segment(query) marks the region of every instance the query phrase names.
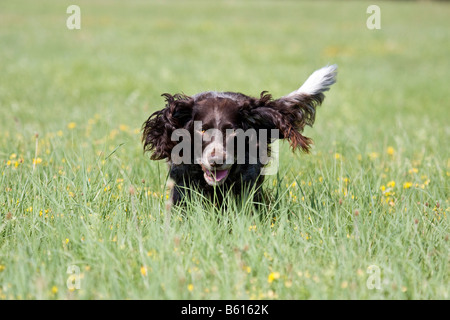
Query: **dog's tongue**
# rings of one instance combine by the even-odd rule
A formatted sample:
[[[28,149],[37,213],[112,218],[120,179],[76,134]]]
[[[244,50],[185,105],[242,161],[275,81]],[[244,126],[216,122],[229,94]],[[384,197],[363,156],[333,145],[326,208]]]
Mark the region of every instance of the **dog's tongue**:
[[[228,170],[216,170],[215,173],[215,180],[218,181],[219,181],[226,177],[228,173]]]

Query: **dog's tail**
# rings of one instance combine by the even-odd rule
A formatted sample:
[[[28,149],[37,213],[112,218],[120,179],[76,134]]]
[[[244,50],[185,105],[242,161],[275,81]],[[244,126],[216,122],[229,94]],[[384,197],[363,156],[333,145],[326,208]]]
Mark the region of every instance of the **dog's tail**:
[[[330,86],[336,82],[337,70],[337,65],[336,64],[327,66],[315,71],[309,77],[300,88],[290,93],[287,97],[304,94],[313,96],[320,95],[324,92],[329,90]]]

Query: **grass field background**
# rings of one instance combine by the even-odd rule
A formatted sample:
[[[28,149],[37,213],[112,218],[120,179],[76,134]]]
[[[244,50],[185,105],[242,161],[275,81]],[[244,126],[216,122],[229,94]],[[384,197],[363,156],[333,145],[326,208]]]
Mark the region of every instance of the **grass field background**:
[[[0,12],[0,299],[449,299],[449,179],[450,173],[449,136],[450,6],[446,3],[381,2],[381,30],[369,30],[366,26],[368,2],[170,1],[75,1],[81,7],[81,30],[66,29],[67,9],[71,1],[1,1]],[[265,186],[274,199],[257,213],[251,203],[232,204],[223,212],[197,198],[184,211],[165,212],[167,166],[162,162],[151,161],[142,152],[140,126],[153,111],[163,107],[162,92],[194,94],[205,90],[238,91],[255,96],[266,89],[277,98],[299,87],[312,71],[333,62],[339,65],[338,80],[318,111],[315,126],[304,131],[316,142],[310,155],[292,154],[287,145],[282,145],[279,174],[267,178]],[[379,289],[369,287],[379,277]],[[80,289],[69,286],[79,282]]]

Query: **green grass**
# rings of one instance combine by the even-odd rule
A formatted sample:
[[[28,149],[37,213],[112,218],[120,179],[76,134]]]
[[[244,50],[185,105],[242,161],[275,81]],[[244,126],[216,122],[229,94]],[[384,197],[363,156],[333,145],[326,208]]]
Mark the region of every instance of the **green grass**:
[[[57,1],[1,1],[0,12],[0,299],[424,299],[449,299],[449,182],[450,170],[448,110],[450,57],[448,3],[381,2],[381,30],[366,29],[366,2],[148,2],[138,1],[77,1],[81,8],[81,30],[66,29],[66,7],[72,3]],[[291,154],[286,144],[282,145],[279,174],[268,178],[264,186],[273,199],[257,212],[249,201],[238,204],[231,202],[224,212],[196,196],[183,211],[165,212],[167,165],[150,160],[142,152],[139,127],[150,114],[163,106],[161,92],[194,94],[206,90],[240,91],[254,96],[267,89],[277,98],[299,87],[311,72],[329,63],[339,64],[338,80],[319,109],[315,126],[305,131],[316,142],[310,155]],[[67,269],[72,266],[80,268],[80,289],[69,290]],[[381,289],[368,289],[370,265],[379,267]]]

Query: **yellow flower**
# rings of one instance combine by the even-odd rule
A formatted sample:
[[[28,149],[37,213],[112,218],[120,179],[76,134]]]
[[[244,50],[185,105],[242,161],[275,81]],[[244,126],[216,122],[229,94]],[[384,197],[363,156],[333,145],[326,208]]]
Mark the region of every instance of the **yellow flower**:
[[[58,292],[58,288],[55,286],[53,286],[51,290],[52,293],[55,294]]]
[[[411,174],[414,173],[418,173],[418,169],[413,167],[413,168],[409,170],[410,175]]]
[[[128,131],[129,127],[127,125],[121,124],[119,127],[120,131]]]
[[[67,238],[65,240],[65,244],[68,244],[70,240]]]
[[[143,275],[141,276],[146,276],[147,274],[147,268],[145,266],[141,266],[140,271],[140,273]]]
[[[369,158],[372,160],[376,159],[377,157],[378,159],[379,154],[376,152],[372,152],[369,154]]]
[[[71,122],[67,125],[68,129],[70,129],[71,130],[75,128],[76,127],[76,123],[75,122]]]
[[[0,272],[4,271],[6,268],[4,265],[0,265]]]
[[[335,153],[335,159],[340,159],[341,157],[342,156],[338,153]]]
[[[14,153],[10,155],[10,159],[14,159],[18,156]]]
[[[406,182],[403,184],[403,188],[405,189],[409,189],[413,184],[412,182]]]
[[[388,155],[393,156],[395,153],[395,149],[393,147],[389,146],[386,151]]]
[[[268,283],[272,283],[275,279],[276,280],[280,278],[280,273],[278,272],[271,272],[268,277]]]
[[[264,257],[270,261],[274,260],[273,259],[267,252],[264,252]]]
[[[42,159],[38,157],[39,158],[34,159],[36,158],[33,158],[33,163],[34,165],[42,163]]]
[[[114,139],[115,138],[118,133],[119,135],[119,131],[115,129],[113,129],[109,134],[110,139]]]
[[[395,181],[391,181],[387,183],[387,187],[394,188],[395,186]]]
[[[192,292],[194,288],[193,284],[189,284],[187,287],[188,291],[191,292]]]

